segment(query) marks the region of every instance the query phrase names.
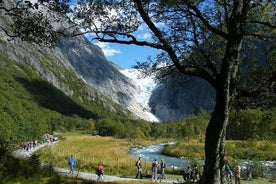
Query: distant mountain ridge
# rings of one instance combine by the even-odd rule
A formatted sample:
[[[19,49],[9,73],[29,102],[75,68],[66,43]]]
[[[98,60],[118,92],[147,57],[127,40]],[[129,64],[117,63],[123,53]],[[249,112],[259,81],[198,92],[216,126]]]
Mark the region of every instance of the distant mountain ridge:
[[[145,79],[137,79],[137,74],[129,76],[111,62],[107,60],[102,51],[98,46],[92,44],[85,36],[81,36],[69,38],[60,41],[55,48],[49,48],[25,42],[14,38],[11,42],[4,32],[0,32],[1,39],[0,48],[3,55],[17,62],[23,62],[29,65],[43,78],[65,93],[66,95],[71,96],[76,92],[70,85],[70,81],[77,79],[68,77],[68,72],[72,72],[77,78],[82,80],[92,88],[87,91],[87,98],[93,100],[97,100],[106,108],[113,112],[118,111],[117,107],[102,98],[98,98],[102,95],[106,96],[111,101],[118,104],[123,108],[119,111],[129,110],[133,113],[132,117],[143,119],[150,121],[171,121],[184,119],[189,115],[198,112],[200,108],[207,109],[212,109],[212,93],[207,93],[211,88],[207,85],[202,85],[204,82],[197,84],[197,80],[191,79],[189,85],[182,86],[178,81],[168,79],[165,83],[157,84],[152,81],[150,82]],[[1,26],[5,26],[3,18],[2,16]],[[148,82],[146,83],[140,82],[143,80]],[[61,24],[54,26],[65,26]],[[200,92],[205,90],[205,94]],[[197,94],[202,97],[199,99]],[[199,85],[199,88],[193,87]]]

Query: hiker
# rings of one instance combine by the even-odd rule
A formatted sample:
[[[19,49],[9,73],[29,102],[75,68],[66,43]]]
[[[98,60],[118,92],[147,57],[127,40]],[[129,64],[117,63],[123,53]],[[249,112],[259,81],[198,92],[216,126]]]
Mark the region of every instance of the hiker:
[[[192,179],[192,182],[198,182],[200,177],[199,169],[198,168],[197,164],[194,164],[191,175]]]
[[[232,184],[232,177],[233,175],[231,167],[229,160],[226,160],[225,163],[225,167],[226,177],[227,183],[229,180]]]
[[[157,181],[157,169],[159,165],[159,164],[156,159],[155,159],[153,163],[152,164],[152,181]]]
[[[234,174],[235,180],[235,184],[240,184],[240,180],[241,170],[240,166],[237,164],[234,168]]]
[[[165,180],[166,178],[165,170],[166,166],[166,164],[164,160],[165,159],[161,159],[161,163],[160,164],[161,170],[162,180]]]
[[[188,165],[186,171],[185,169],[183,179],[186,181],[190,181],[191,180],[192,170],[190,165]]]
[[[100,164],[98,165],[96,173],[98,178],[97,180],[103,181],[103,179],[104,167],[102,163],[98,163]]]
[[[76,159],[72,156],[74,155],[71,155],[68,162],[70,167],[70,171],[69,174],[74,174],[74,167],[76,164]]]
[[[142,179],[142,168],[141,159],[143,158],[139,157],[135,164],[136,168],[137,166],[137,171],[136,178],[138,178]]]

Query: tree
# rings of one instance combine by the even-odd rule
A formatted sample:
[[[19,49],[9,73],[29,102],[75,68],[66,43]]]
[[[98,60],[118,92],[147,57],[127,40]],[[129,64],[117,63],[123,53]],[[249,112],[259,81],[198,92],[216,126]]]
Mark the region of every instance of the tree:
[[[89,33],[93,33],[94,39],[104,42],[124,44],[132,44],[151,47],[162,51],[155,61],[151,60],[144,62],[137,63],[137,68],[142,69],[148,73],[157,72],[157,77],[161,78],[168,74],[178,73],[203,78],[213,86],[216,92],[215,105],[206,131],[205,142],[205,167],[200,183],[224,183],[224,143],[229,117],[229,111],[232,103],[238,93],[239,70],[241,65],[241,59],[240,55],[243,42],[246,37],[267,40],[275,40],[275,2],[268,0],[235,0],[231,1],[223,0],[210,1],[206,0],[199,1],[195,0],[143,0],[79,0],[70,13],[70,21],[77,26],[66,31],[64,35],[73,36]],[[47,6],[50,10],[60,12],[64,17],[68,10],[67,1],[60,0],[52,1],[48,4],[43,0],[37,1]],[[19,24],[12,28],[16,31],[14,35],[27,39],[33,38],[30,32],[25,32],[26,26]],[[152,36],[152,40],[142,40],[135,36],[135,32],[142,26],[146,28]],[[39,6],[26,1],[31,9]],[[24,20],[29,21],[32,14],[28,14]],[[55,38],[58,31],[47,36]],[[45,26],[37,23],[38,28]],[[40,32],[43,39],[44,32]]]
[[[95,128],[95,121],[93,119],[89,119],[88,121],[87,128],[89,134],[93,135],[93,132]]]

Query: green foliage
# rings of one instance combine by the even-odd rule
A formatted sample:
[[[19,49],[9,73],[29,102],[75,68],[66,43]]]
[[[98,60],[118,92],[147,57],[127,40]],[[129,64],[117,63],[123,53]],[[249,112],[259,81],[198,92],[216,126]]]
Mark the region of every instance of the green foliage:
[[[56,173],[55,174],[54,169],[52,165],[41,167],[40,163],[37,158],[38,157],[34,156],[26,160],[14,158],[6,154],[4,160],[2,157],[0,164],[0,183],[4,183],[11,184],[15,183],[26,184],[37,184],[41,183],[46,184],[44,183],[58,184],[62,183],[67,184],[80,183],[78,184],[85,183],[97,183],[95,182],[90,182],[80,179],[64,177],[60,176]]]
[[[229,126],[227,133],[227,139],[237,139],[242,140],[255,139],[268,140],[275,139],[276,131],[276,108],[272,108],[267,110],[256,109],[252,109],[240,110],[232,111],[230,115]]]
[[[275,141],[254,141],[250,140],[252,141],[228,141],[227,140],[225,149],[226,151],[226,155],[227,157],[231,157],[235,159],[240,159],[259,160],[275,160],[276,156],[276,146]]]
[[[243,174],[244,177],[247,178],[249,174],[250,174],[252,178],[256,179],[257,178],[263,178],[264,176],[264,172],[267,172],[268,171],[268,167],[264,165],[261,161],[257,160],[249,160],[246,165],[246,167],[242,174]]]
[[[114,106],[114,109],[117,109],[118,114],[112,113],[107,109],[104,108],[102,104],[104,99],[106,104],[114,105],[110,102],[109,102],[86,85],[71,72],[57,66],[64,74],[63,79],[64,84],[68,84],[70,88],[75,90],[72,96],[67,95],[40,77],[31,67],[26,64],[12,61],[0,54],[0,67],[1,71],[0,76],[0,119],[1,123],[0,128],[0,140],[2,140],[12,147],[23,141],[38,140],[46,133],[52,133],[58,131],[66,131],[79,129],[83,130],[87,128],[89,121],[107,117],[113,119],[127,119],[127,117],[120,112],[119,106]],[[94,93],[95,92],[98,100],[90,100],[85,95],[89,91],[93,97]],[[56,67],[54,63],[51,63],[52,67]],[[45,59],[42,64],[47,64]],[[64,78],[68,79],[67,83]]]
[[[95,124],[93,119],[89,119],[87,127],[87,130],[89,134],[93,134],[95,128]]]

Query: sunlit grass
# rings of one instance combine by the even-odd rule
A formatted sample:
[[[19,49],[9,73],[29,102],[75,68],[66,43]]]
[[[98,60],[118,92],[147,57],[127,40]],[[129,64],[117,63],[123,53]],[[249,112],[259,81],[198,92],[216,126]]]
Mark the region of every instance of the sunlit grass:
[[[137,158],[130,157],[128,154],[129,149],[138,145],[144,145],[155,144],[168,141],[169,140],[142,140],[135,140],[117,139],[110,137],[105,137],[86,135],[78,133],[59,134],[60,140],[57,144],[56,143],[41,149],[36,152],[40,157],[41,161],[52,164],[56,166],[69,169],[68,162],[68,157],[72,154],[76,157],[78,164],[76,168],[83,172],[95,173],[95,170],[99,162],[105,163],[105,174],[110,175],[115,175],[134,178],[136,171],[135,162]],[[231,150],[243,150],[241,149],[250,147],[250,150],[262,150],[273,156],[275,155],[275,142],[269,143],[265,141],[226,141],[226,153],[228,158],[232,155],[238,155]],[[169,150],[178,156],[182,156],[195,159],[204,158],[204,145],[203,141],[191,140],[188,142],[180,142],[174,147]],[[143,160],[144,174],[151,174],[151,168],[150,163]],[[120,183],[125,184],[132,183],[141,183],[141,181],[121,181],[112,183]],[[169,179],[183,179],[180,175],[167,175]],[[81,183],[85,181],[73,181],[75,183]],[[86,181],[89,183],[98,183],[94,181]],[[152,183],[150,182],[142,182],[145,183]]]
[[[192,158],[203,159],[204,157],[204,143],[200,142],[196,140],[192,140],[188,141],[183,141],[179,142],[175,145],[172,145],[166,146],[164,150],[163,149],[163,154],[171,155],[177,157],[185,157]]]
[[[275,160],[276,158],[276,142],[274,141],[250,141],[252,140],[246,141],[229,140],[225,141],[225,149],[226,157],[229,159],[243,159],[264,160]],[[196,140],[193,140],[189,141],[183,141],[176,143],[178,144],[166,146],[164,150],[163,149],[163,154],[179,157],[197,158],[204,159],[204,143],[201,142]]]
[[[62,134],[62,139],[59,143],[48,146],[41,149],[36,152],[42,162],[50,163],[56,166],[64,168],[68,168],[68,159],[70,155],[74,155],[76,157],[78,165],[77,164],[76,168],[83,172],[88,172],[95,173],[96,168],[98,163],[102,162],[105,167],[105,173],[115,175],[134,177],[136,173],[136,169],[135,164],[137,158],[130,157],[128,153],[131,147],[144,144],[154,144],[162,142],[163,140],[153,141],[155,140],[136,140],[131,142],[125,139],[117,139],[110,137],[104,137],[79,134],[71,133],[73,134]],[[144,171],[145,173],[150,172],[150,164],[143,160]]]

